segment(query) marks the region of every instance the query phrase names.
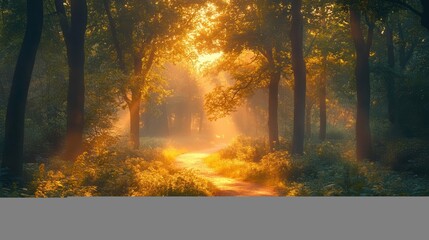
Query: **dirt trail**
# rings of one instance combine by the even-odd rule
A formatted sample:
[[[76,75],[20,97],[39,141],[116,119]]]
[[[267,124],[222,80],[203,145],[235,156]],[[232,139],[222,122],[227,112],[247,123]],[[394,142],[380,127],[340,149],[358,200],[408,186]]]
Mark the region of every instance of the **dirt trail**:
[[[196,173],[200,176],[207,179],[215,185],[219,190],[219,191],[215,193],[215,196],[277,196],[274,190],[257,184],[246,182],[231,178],[223,176],[217,173],[212,169],[207,166],[202,160],[207,157],[211,154],[218,151],[227,145],[218,145],[218,146],[200,151],[192,152],[180,155],[176,159],[177,166],[181,168],[190,169],[196,170]]]

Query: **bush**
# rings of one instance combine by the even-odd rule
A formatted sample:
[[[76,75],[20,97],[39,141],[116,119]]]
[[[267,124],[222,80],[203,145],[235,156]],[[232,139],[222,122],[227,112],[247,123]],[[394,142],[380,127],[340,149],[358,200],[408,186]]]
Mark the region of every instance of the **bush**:
[[[278,180],[286,180],[288,179],[290,174],[289,174],[292,167],[292,165],[290,161],[291,157],[287,151],[278,151],[280,152],[276,152],[270,153],[264,156],[261,161],[261,166],[263,170],[264,171],[265,171],[270,178]]]
[[[256,139],[248,137],[241,136],[236,139],[233,143],[224,149],[220,151],[221,158],[232,159],[237,159],[249,162],[258,162],[263,156],[269,152],[269,148],[266,143],[265,139],[261,138]]]
[[[322,164],[312,161],[312,167],[317,170],[317,174],[312,177],[304,176],[301,178],[285,184],[284,195],[290,195],[313,196],[413,196],[428,195],[429,191],[427,187],[428,181],[424,179],[416,178],[406,175],[400,174],[384,168],[374,163],[364,163],[340,161],[332,164]]]
[[[211,195],[210,189],[212,188],[206,180],[198,177],[191,171],[182,171],[175,173],[172,176],[166,169],[158,169],[151,168],[135,173],[135,183],[130,191],[130,196],[207,196]]]
[[[318,160],[319,160],[326,163],[332,163],[340,161],[342,157],[340,152],[341,148],[338,144],[334,144],[328,141],[326,141],[316,146],[316,153]]]
[[[53,159],[46,165],[41,165],[35,175],[33,186],[36,197],[56,197],[79,196],[205,196],[210,195],[213,188],[207,181],[196,176],[193,172],[185,171],[178,171],[174,166],[174,151],[168,149],[167,154],[161,148],[151,149],[145,149],[137,151],[128,149],[123,146],[114,146],[109,149],[100,149],[94,148],[94,151],[84,153],[73,163],[64,161],[57,159]],[[131,157],[136,155],[140,157]]]
[[[340,144],[333,144],[329,142],[325,142],[315,147],[311,147],[307,154],[301,158],[292,158],[289,177],[284,185],[283,192],[285,195],[316,196],[395,196],[425,195],[429,194],[428,181],[429,180],[395,172],[375,163],[361,162],[353,161],[349,153],[354,146],[348,142]],[[290,177],[294,176],[293,172],[297,172],[296,177]]]
[[[429,175],[429,143],[427,140],[413,139],[399,139],[397,140],[391,141],[386,144],[385,151],[381,158],[382,163],[388,166],[397,171],[410,171],[416,174],[421,175]]]
[[[211,168],[212,168],[220,174],[229,177],[236,178],[244,180],[263,181],[265,178],[265,173],[260,172],[262,171],[258,163],[252,162],[247,161],[239,159],[235,159],[223,158],[220,153],[215,153],[204,159],[204,162]]]

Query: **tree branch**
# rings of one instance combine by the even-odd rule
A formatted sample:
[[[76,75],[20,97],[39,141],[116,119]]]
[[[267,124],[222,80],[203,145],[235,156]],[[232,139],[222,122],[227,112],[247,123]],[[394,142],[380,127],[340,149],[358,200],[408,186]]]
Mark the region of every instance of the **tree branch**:
[[[314,36],[310,44],[305,51],[304,55],[304,59],[305,57],[306,59],[311,52],[313,48],[315,41],[317,38],[320,32],[319,30]]]
[[[143,71],[142,70],[142,74],[143,78],[146,78],[154,62],[154,61],[156,54],[155,55],[156,51],[156,48],[154,47],[152,47],[148,60],[145,65],[145,67]]]

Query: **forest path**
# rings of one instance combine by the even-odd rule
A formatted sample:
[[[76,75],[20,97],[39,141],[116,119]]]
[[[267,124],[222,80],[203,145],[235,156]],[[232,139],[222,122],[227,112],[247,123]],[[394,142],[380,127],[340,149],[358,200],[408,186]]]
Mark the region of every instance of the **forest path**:
[[[227,146],[224,144],[207,149],[199,151],[191,152],[180,155],[176,158],[176,163],[178,167],[186,169],[195,170],[197,175],[206,179],[215,185],[219,190],[213,194],[216,196],[277,196],[276,192],[272,189],[258,184],[241,181],[236,179],[223,176],[217,173],[206,165],[203,160],[211,154],[216,152]]]

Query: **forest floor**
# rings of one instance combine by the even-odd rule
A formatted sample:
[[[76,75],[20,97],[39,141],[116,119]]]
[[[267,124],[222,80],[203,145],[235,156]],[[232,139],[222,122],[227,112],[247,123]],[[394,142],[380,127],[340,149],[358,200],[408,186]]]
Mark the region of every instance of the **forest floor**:
[[[218,144],[216,146],[202,150],[190,152],[180,155],[176,159],[176,163],[178,167],[190,170],[194,170],[197,175],[206,179],[212,183],[218,190],[213,194],[216,196],[277,196],[277,193],[272,189],[268,187],[261,185],[223,176],[217,173],[206,165],[203,160],[211,154],[216,152],[227,146],[226,144]]]

